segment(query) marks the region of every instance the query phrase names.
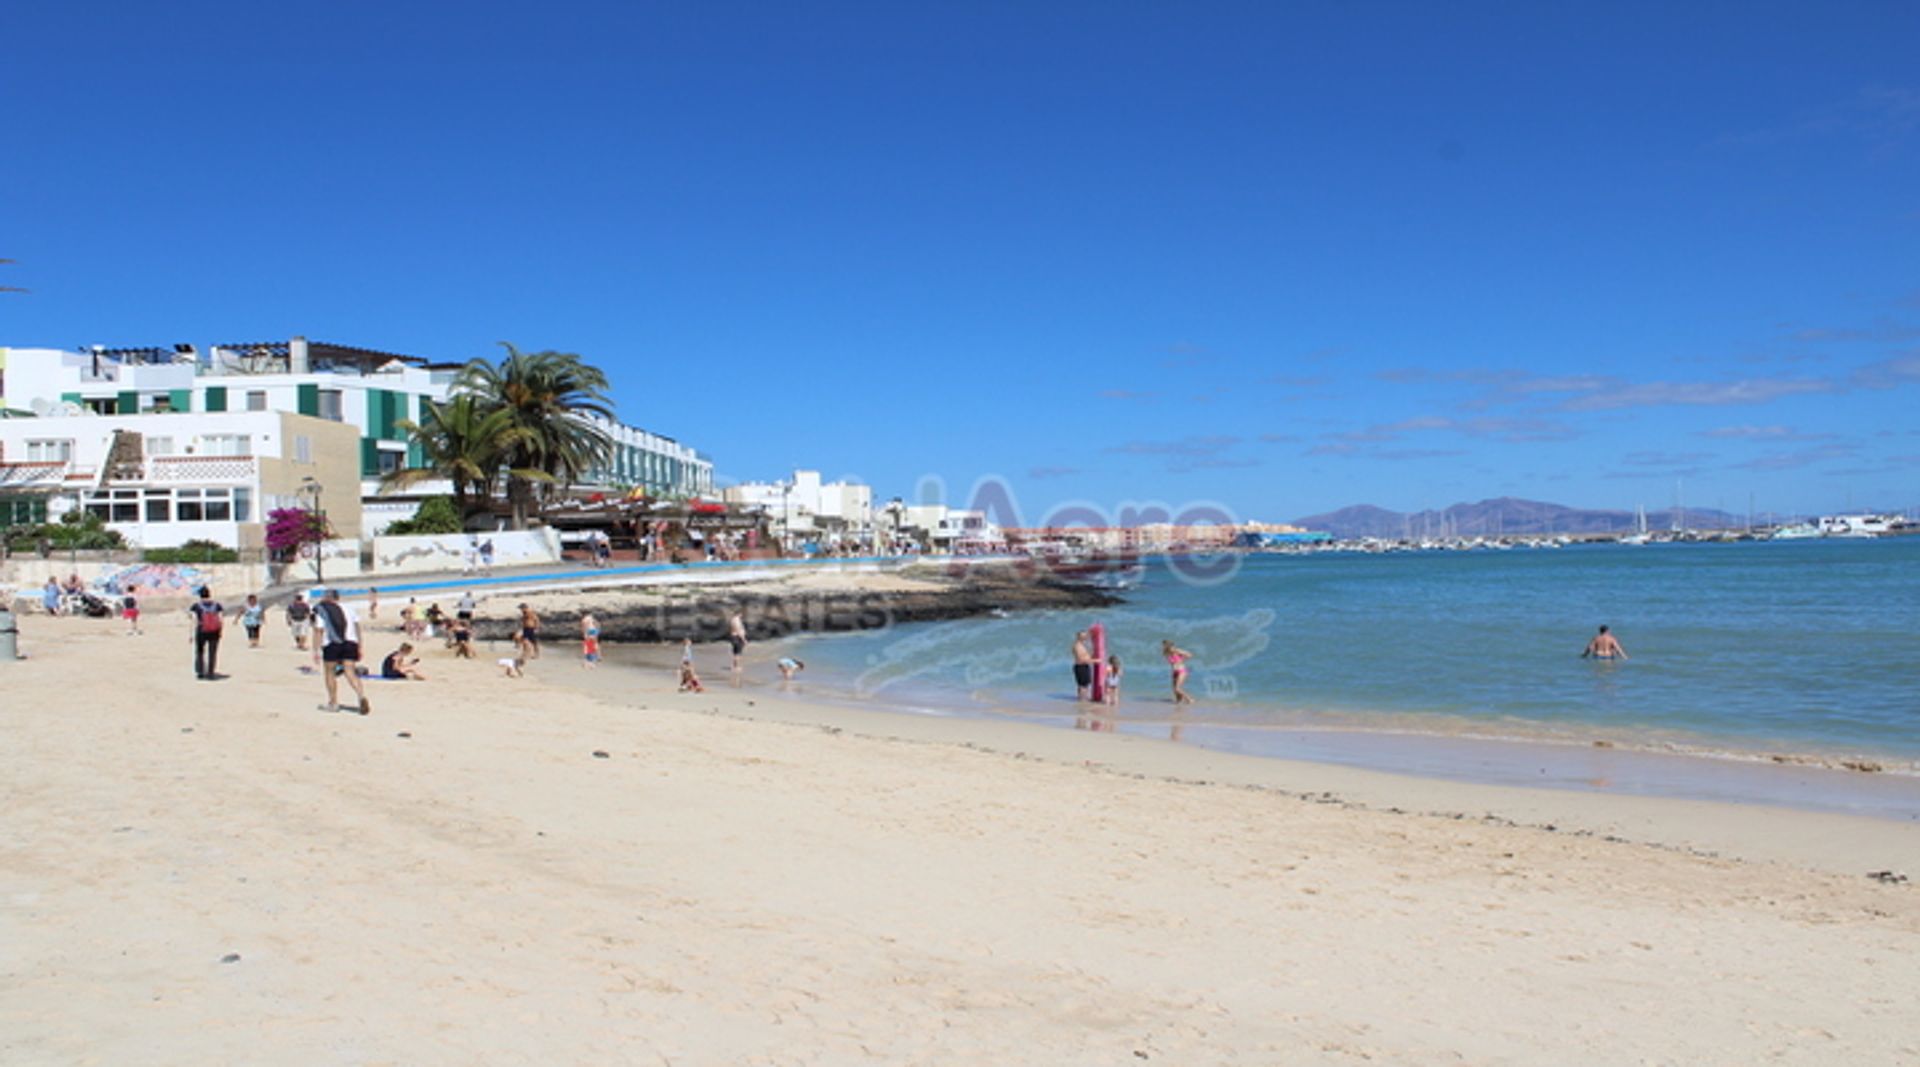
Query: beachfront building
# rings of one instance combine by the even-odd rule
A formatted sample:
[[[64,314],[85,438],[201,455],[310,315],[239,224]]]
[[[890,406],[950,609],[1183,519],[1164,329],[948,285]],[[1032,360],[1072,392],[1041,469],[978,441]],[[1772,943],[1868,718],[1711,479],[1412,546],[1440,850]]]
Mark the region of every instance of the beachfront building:
[[[613,446],[609,464],[591,473],[588,480],[591,485],[602,487],[636,488],[653,498],[690,498],[710,495],[714,492],[712,458],[672,438],[615,422],[594,418],[589,421],[608,434]]]
[[[789,479],[778,482],[747,482],[728,487],[720,493],[724,502],[745,507],[761,507],[771,519],[774,531],[795,542],[811,542],[826,548],[871,548],[874,544],[874,514],[871,487],[851,481],[823,482],[819,471],[795,470]]]
[[[37,417],[183,415],[286,412],[337,423],[354,430],[345,455],[355,476],[331,482],[343,497],[349,484],[358,484],[369,537],[414,513],[422,499],[450,491],[445,483],[423,482],[397,493],[382,492],[381,478],[401,468],[420,465],[425,457],[399,424],[422,421],[428,401],[445,401],[465,361],[442,361],[296,338],[284,342],[93,349],[0,348],[0,412]],[[639,488],[656,497],[690,497],[712,492],[712,459],[676,440],[617,422],[600,422],[615,444],[609,465],[591,476],[586,490]]]
[[[362,529],[355,429],[337,422],[285,411],[204,413],[84,414],[0,419],[0,525],[26,525],[52,521],[75,509],[92,513],[138,548],[167,548],[202,539],[235,549],[261,549],[267,513],[277,508],[321,506],[338,538],[358,538]]]

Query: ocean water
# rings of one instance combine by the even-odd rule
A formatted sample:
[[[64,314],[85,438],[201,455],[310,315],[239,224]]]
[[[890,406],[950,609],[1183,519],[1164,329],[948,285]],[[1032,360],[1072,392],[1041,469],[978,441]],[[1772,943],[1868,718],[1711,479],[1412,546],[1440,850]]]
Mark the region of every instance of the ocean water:
[[[1343,730],[1610,743],[1629,748],[1886,760],[1889,770],[1920,766],[1920,537],[1885,540],[1630,546],[1604,545],[1535,550],[1248,557],[1229,581],[1192,583],[1165,562],[1152,563],[1124,606],[1091,612],[1023,614],[799,639],[794,650],[809,662],[809,682],[907,706],[1060,720],[1075,716],[1069,649],[1075,630],[1102,621],[1126,669],[1116,727],[1135,733],[1170,727],[1227,747],[1259,751],[1259,731]],[[1195,653],[1192,709],[1175,713],[1158,647],[1164,637]],[[1601,623],[1611,625],[1631,659],[1597,664],[1578,655]]]

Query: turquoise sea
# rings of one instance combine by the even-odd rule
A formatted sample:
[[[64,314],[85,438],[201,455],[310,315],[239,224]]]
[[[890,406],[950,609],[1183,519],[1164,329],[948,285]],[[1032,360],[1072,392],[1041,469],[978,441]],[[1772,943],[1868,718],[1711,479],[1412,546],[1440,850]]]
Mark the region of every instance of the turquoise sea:
[[[1152,563],[1124,606],[1097,612],[1024,614],[801,639],[794,650],[809,662],[809,684],[932,711],[995,714],[1071,723],[1076,715],[1068,653],[1075,630],[1103,621],[1127,670],[1114,726],[1123,732],[1164,733],[1229,749],[1299,754],[1300,738],[1327,731],[1450,739],[1490,737],[1728,755],[1802,757],[1830,763],[1867,758],[1894,772],[1920,768],[1920,537],[1884,540],[1665,545],[1246,557],[1230,579],[1211,584],[1191,582],[1165,560]],[[1165,637],[1196,653],[1193,709],[1176,715],[1158,649]],[[1601,623],[1610,625],[1632,658],[1597,664],[1578,654]]]

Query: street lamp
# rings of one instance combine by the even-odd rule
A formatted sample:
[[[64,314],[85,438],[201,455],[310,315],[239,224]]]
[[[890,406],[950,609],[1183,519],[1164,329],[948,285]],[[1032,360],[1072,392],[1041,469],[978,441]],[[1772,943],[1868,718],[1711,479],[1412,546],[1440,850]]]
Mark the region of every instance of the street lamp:
[[[315,581],[317,585],[324,586],[323,565],[325,529],[325,513],[321,506],[323,486],[311,476],[303,476],[298,492],[301,497],[310,499],[309,511],[311,516],[317,516],[320,540],[313,543],[314,553]]]

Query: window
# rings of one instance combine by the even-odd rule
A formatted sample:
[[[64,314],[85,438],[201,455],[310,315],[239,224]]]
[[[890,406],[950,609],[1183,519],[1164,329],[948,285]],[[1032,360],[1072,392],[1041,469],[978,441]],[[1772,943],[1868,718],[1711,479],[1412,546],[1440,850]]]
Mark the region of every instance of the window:
[[[206,489],[205,494],[205,504],[204,517],[206,521],[233,521],[232,504],[227,490],[217,489]]]
[[[339,390],[321,390],[318,394],[318,404],[317,413],[318,417],[334,421],[343,421],[343,393]]]
[[[232,491],[233,499],[232,520],[238,522],[250,522],[251,506],[251,490],[247,488],[236,488]]]
[[[204,514],[202,491],[197,489],[182,489],[176,491],[176,517],[180,522],[201,521]]]
[[[167,490],[148,490],[144,501],[145,521],[149,523],[165,523],[171,521],[171,500]]]
[[[378,454],[378,466],[381,474],[390,474],[400,469],[406,455],[401,452],[381,450]]]
[[[245,409],[249,411],[262,411],[267,410],[267,393],[263,390],[251,390],[246,393],[245,404]]]
[[[26,440],[27,462],[71,462],[72,444],[71,438],[61,440]]]
[[[107,522],[126,523],[139,521],[139,492],[135,490],[115,490],[108,493],[93,494],[86,499],[84,507],[87,512]]]
[[[295,435],[295,460],[299,463],[308,464],[313,462],[312,457],[311,437],[304,435]]]
[[[202,454],[210,456],[248,456],[252,454],[251,436],[244,434],[218,434],[202,436]]]
[[[147,456],[170,455],[175,453],[173,438],[169,436],[147,436],[144,440],[145,452]]]

